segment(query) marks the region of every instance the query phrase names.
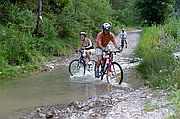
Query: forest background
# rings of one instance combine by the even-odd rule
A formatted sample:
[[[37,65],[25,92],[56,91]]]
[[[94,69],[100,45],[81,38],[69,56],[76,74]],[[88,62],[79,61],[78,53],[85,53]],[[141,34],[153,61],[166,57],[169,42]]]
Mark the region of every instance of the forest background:
[[[144,79],[148,82],[150,87],[157,88],[155,87],[166,88],[173,87],[172,95],[171,99],[176,111],[175,115],[180,114],[180,70],[180,59],[176,57],[172,54],[180,52],[180,0],[0,0],[0,75],[1,83],[5,79],[11,79],[22,74],[38,69],[42,67],[43,62],[51,60],[55,58],[64,56],[71,53],[76,49],[77,49],[80,43],[79,34],[81,31],[85,31],[90,39],[94,40],[98,32],[101,31],[101,27],[102,23],[107,22],[111,24],[113,33],[118,35],[118,30],[124,28],[127,30],[138,28],[142,30],[141,39],[135,51],[136,57],[139,57],[143,59],[137,68],[142,74]]]
[[[101,27],[102,23],[107,22],[111,24],[113,33],[117,34],[117,31],[123,28],[129,29],[136,28],[140,28],[143,30],[142,34],[142,38],[136,51],[136,55],[144,59],[140,66],[138,68],[143,74],[146,79],[151,79],[153,85],[161,85],[163,88],[178,82],[179,74],[179,60],[174,59],[171,55],[175,52],[178,52],[179,47],[180,23],[179,25],[180,3],[178,0],[97,0],[30,0],[0,0],[0,75],[0,79],[16,77],[23,73],[28,72],[41,67],[43,62],[54,59],[53,58],[66,55],[77,49],[80,43],[79,34],[81,31],[85,31],[90,39],[94,40],[98,32],[101,31]],[[159,75],[160,69],[163,72],[170,71],[170,76],[164,75],[168,73],[162,73],[161,77],[154,77]],[[169,77],[169,79],[173,78],[173,82],[163,77]],[[42,2],[42,6],[40,6],[39,2]],[[40,14],[37,12],[41,9]],[[152,79],[156,79],[153,83]],[[161,57],[157,57],[161,54]],[[164,63],[158,63],[164,61]]]

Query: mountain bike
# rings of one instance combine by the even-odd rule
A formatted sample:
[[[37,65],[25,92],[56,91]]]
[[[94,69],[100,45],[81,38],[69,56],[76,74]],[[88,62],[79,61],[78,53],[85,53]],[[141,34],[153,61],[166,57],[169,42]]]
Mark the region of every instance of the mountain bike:
[[[85,72],[86,70],[90,72],[94,72],[95,60],[90,60],[90,63],[86,63],[84,56],[85,55],[83,55],[86,50],[80,50],[76,52],[79,52],[79,58],[72,60],[69,65],[69,72],[71,76],[76,75],[85,75]]]
[[[108,83],[113,84],[121,84],[123,80],[123,70],[121,66],[117,62],[113,61],[113,55],[117,55],[115,54],[121,51],[103,51],[103,57],[100,64],[99,69],[99,74],[102,81],[105,74],[106,76],[106,80],[107,78]],[[97,68],[95,65],[95,70],[96,72]]]

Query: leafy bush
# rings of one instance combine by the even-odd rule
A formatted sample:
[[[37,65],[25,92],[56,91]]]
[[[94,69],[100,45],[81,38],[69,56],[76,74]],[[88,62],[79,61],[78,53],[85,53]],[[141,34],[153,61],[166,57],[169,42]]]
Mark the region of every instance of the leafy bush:
[[[170,96],[167,97],[171,100],[172,100],[174,108],[175,108],[175,111],[173,115],[170,115],[166,118],[169,119],[176,119],[180,118],[180,102],[179,104],[180,100],[180,89],[178,89],[178,84],[177,82],[174,86],[173,90]]]
[[[173,52],[176,52],[179,48],[179,39],[176,34],[179,31],[175,30],[179,27],[172,24],[177,24],[178,20],[174,20],[170,22],[169,23],[169,24],[161,26],[153,26],[149,28],[145,28],[143,31],[141,39],[136,50],[136,55],[143,58],[143,60],[139,66],[138,65],[138,70],[140,70],[143,74],[146,79],[150,80],[151,84],[156,87],[156,86],[164,88],[168,87],[169,85],[173,85],[174,83],[179,82],[176,78],[177,74],[175,76],[175,72],[178,73],[177,71],[179,68],[179,61],[178,59],[174,59]]]
[[[35,29],[37,17],[37,13],[38,1],[33,2],[30,0],[23,1],[21,0],[13,1],[9,0],[6,2],[0,0],[0,10],[2,11],[0,14],[0,50],[0,59],[1,57],[0,66],[0,76],[6,77],[7,76],[14,72],[15,73],[20,72],[20,70],[12,67],[19,67],[28,65],[32,63],[35,64],[41,62],[50,58],[54,56],[58,56],[63,55],[69,52],[70,47],[72,50],[78,47],[80,42],[79,35],[80,31],[85,31],[92,40],[93,37],[93,32],[101,30],[101,26],[103,22],[109,22],[114,21],[110,19],[111,14],[111,7],[107,0],[98,0],[87,1],[83,0],[79,1],[75,0],[58,0],[44,1],[43,4],[42,19],[40,23],[38,34],[33,34]]]
[[[137,0],[135,5],[138,10],[139,10],[141,17],[144,21],[144,23],[146,23],[150,26],[155,23],[156,24],[163,24],[166,19],[170,18],[173,12],[173,7],[175,3],[175,0],[170,0],[166,1],[162,0]]]

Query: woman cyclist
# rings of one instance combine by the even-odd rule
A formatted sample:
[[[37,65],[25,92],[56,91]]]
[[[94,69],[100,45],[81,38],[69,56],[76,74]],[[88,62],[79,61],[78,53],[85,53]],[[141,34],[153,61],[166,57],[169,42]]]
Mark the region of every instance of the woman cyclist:
[[[85,52],[85,59],[88,59],[88,61],[86,62],[90,63],[89,60],[90,62],[90,57],[92,53],[92,50],[90,49],[94,49],[91,41],[88,37],[87,39],[87,36],[85,32],[80,32],[81,45],[80,48],[81,49],[87,50]]]

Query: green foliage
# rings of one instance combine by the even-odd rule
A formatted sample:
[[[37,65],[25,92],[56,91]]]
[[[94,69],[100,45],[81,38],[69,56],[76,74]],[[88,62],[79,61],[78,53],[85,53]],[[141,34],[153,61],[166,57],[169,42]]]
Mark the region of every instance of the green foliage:
[[[172,100],[174,108],[175,108],[175,111],[173,115],[169,115],[167,119],[176,119],[180,118],[180,89],[178,88],[178,84],[177,82],[174,86],[173,90],[171,94],[168,98],[171,100]]]
[[[177,30],[179,26],[174,25],[172,24],[177,24],[178,20],[172,20],[169,24],[162,26],[153,26],[149,28],[145,28],[143,31],[140,43],[138,45],[136,51],[136,55],[143,58],[142,62],[141,63],[138,67],[138,71],[139,70],[143,73],[145,78],[150,81],[152,86],[155,87],[159,87],[166,88],[170,85],[172,85],[177,82],[179,82],[176,77],[179,77],[179,61],[178,59],[174,59],[173,52],[174,52],[178,51],[180,43],[176,34],[177,34]]]
[[[135,26],[139,24],[140,24],[139,14],[136,10],[135,8],[135,4],[136,0],[110,0],[110,5],[111,3],[112,7],[115,11],[113,15],[114,19],[117,19],[115,20],[119,21],[121,28],[125,26]]]
[[[137,0],[135,5],[136,7],[139,11],[142,18],[146,24],[151,25],[155,23],[158,24],[163,24],[165,20],[171,16],[173,12],[173,8],[175,1],[176,0]]]
[[[144,109],[142,110],[147,111],[153,111],[161,107],[159,107],[159,106],[155,104],[151,104],[151,102],[150,101],[146,101],[144,104]]]
[[[1,0],[0,3],[0,28],[0,59],[1,57],[0,66],[0,77],[6,77],[11,74],[21,72],[16,66],[20,67],[28,65],[32,63],[35,64],[41,62],[50,58],[53,56],[58,56],[63,55],[78,47],[80,42],[79,35],[80,31],[85,31],[92,40],[94,38],[93,33],[101,30],[101,25],[105,22],[109,22],[113,24],[113,20],[111,19],[111,15],[112,10],[110,4],[105,0],[100,0],[98,1],[94,0],[90,1],[84,0],[76,1],[78,0],[56,0],[44,1],[43,4],[42,19],[40,23],[39,32],[36,36],[33,34],[36,26],[38,1],[25,0],[17,0],[13,1],[9,0],[5,2]]]
[[[45,60],[54,56],[58,56],[63,55],[71,51],[68,49],[76,49],[79,45],[80,41],[79,36],[80,31],[85,31],[92,40],[95,39],[95,34],[101,30],[101,25],[105,22],[109,22],[112,26],[112,31],[119,27],[132,25],[136,25],[139,21],[138,12],[133,12],[135,11],[134,6],[136,0],[109,0],[111,1],[103,0],[63,0],[53,0],[43,1],[42,21],[41,19],[39,30],[37,35],[33,35],[36,26],[38,1],[26,0],[8,0],[5,2],[0,0],[0,28],[0,59],[1,57],[0,66],[1,64],[0,71],[11,66],[20,66],[25,65],[31,63],[37,63]],[[179,25],[173,22],[173,26],[167,26],[166,31],[168,38],[172,35],[174,39],[178,41],[179,32],[177,33],[177,29],[171,30],[174,26]],[[159,43],[153,42],[160,47]],[[169,49],[164,49],[160,53]],[[158,70],[162,68],[160,68],[153,70]],[[169,52],[173,52],[170,49]],[[161,37],[162,35],[158,36]]]

